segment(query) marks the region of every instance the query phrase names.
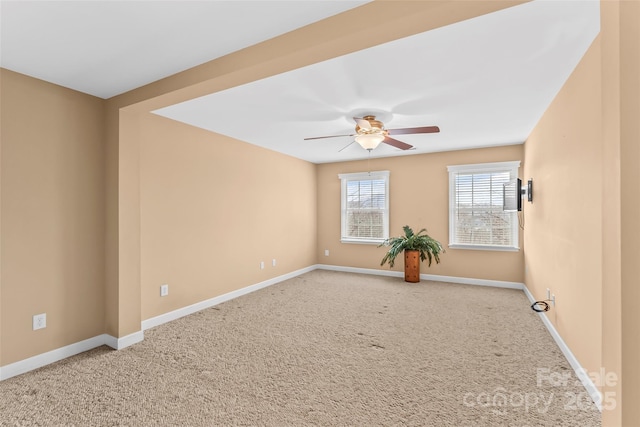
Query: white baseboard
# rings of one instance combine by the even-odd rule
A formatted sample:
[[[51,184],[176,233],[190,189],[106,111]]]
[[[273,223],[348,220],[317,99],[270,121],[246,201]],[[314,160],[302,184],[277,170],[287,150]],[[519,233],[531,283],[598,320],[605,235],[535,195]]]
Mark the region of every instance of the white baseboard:
[[[421,274],[420,278],[424,280],[473,285],[505,288],[523,290],[525,284],[518,282],[514,282],[491,280],[439,275],[425,274]],[[316,268],[326,270],[355,273],[397,277],[404,277],[404,273],[400,271],[372,269],[349,267],[320,264]]]
[[[61,360],[101,346],[106,345],[117,350],[122,349],[143,340],[143,332],[139,331],[122,338],[116,338],[107,334],[103,334],[53,350],[4,366],[0,367],[0,381],[28,372]]]
[[[105,334],[94,337],[50,351],[7,365],[3,366],[0,375],[0,380],[4,380],[36,369],[58,361],[98,347],[104,345],[108,335]]]
[[[341,266],[322,264],[317,264],[314,269],[319,269],[333,271],[354,273],[375,275],[395,277],[404,277],[404,273],[402,272],[390,270],[384,270],[364,268],[352,267]]]
[[[103,345],[119,350],[142,341],[144,337],[144,330],[157,326],[235,298],[317,269],[395,277],[403,277],[403,272],[388,270],[383,270],[317,264],[280,276],[213,298],[142,321],[141,331],[119,338],[104,334],[44,353],[7,365],[0,367],[0,381],[22,374]],[[580,364],[544,313],[538,313],[544,324],[563,353],[599,409],[602,410],[600,393]],[[523,290],[532,304],[535,300],[525,285],[521,283],[425,274],[421,274],[421,279],[435,281],[484,286],[490,286]]]
[[[540,312],[539,315],[543,323],[582,383],[599,410],[602,411],[602,397],[598,389],[577,359],[573,354],[544,312]],[[532,304],[536,301],[524,283],[458,277],[421,274],[420,277],[425,280],[484,286],[489,286],[522,290]],[[379,275],[384,276],[403,277],[405,273],[397,271],[359,268],[328,265],[319,264],[316,268],[334,271]]]
[[[252,285],[203,301],[148,319],[142,321],[142,331],[177,319],[194,313],[214,306],[219,304],[241,296],[289,279],[311,271],[316,270],[316,265],[298,270]]]
[[[461,284],[495,287],[513,289],[521,290],[524,288],[524,284],[520,282],[514,282],[493,280],[469,278],[462,277],[421,274],[421,278],[432,281],[437,281]]]
[[[562,352],[596,405],[601,412],[602,410],[602,396],[600,392],[589,376],[585,374],[586,370],[581,365],[562,338],[552,323],[548,318],[545,312],[537,312],[543,323]],[[525,285],[523,288],[524,293],[532,304],[536,302],[536,300]]]
[[[170,321],[232,299],[297,276],[315,270],[316,265],[308,267],[264,281],[217,297],[143,321],[141,330],[121,338],[117,338],[110,335],[104,334],[75,343],[4,366],[0,367],[0,381],[28,372],[47,365],[103,345],[119,350],[144,340],[144,330]]]
[[[366,274],[397,277],[403,277],[403,272],[388,270],[384,270],[317,264],[252,285],[209,299],[147,319],[142,321],[142,331],[149,329],[214,306],[252,292],[317,269]],[[518,289],[522,290],[525,285],[521,283],[478,279],[421,274],[421,279],[428,280],[455,283]]]
[[[110,335],[105,334],[105,340],[104,344],[116,350],[120,350],[142,341],[144,338],[144,334],[142,330],[120,338],[117,338]]]

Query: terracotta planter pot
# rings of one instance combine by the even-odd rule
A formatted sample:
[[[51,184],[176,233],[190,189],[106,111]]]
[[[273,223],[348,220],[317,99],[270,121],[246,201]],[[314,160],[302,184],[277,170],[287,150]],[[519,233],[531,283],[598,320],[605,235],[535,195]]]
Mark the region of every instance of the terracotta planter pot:
[[[405,282],[416,283],[420,281],[420,254],[418,250],[405,250],[404,253]]]

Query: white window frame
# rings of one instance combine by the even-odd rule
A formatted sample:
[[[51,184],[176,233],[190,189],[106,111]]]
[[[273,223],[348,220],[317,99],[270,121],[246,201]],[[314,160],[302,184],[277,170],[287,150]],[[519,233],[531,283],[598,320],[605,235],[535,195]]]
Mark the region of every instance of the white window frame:
[[[339,174],[338,176],[341,181],[341,243],[374,244],[379,245],[389,237],[389,171],[375,171],[373,172],[351,173]],[[383,211],[383,238],[360,238],[347,236],[347,207],[346,203],[347,195],[347,185],[348,181],[375,180],[383,179],[385,183],[385,205]]]
[[[511,180],[517,178],[521,161],[508,161],[506,162],[501,162],[448,166],[449,178],[449,248],[458,249],[486,250],[501,251],[519,251],[519,229],[517,212],[511,212],[511,225],[512,241],[513,245],[489,245],[462,243],[457,243],[456,232],[456,208],[455,204],[456,196],[456,175],[459,173],[473,173],[500,172],[509,171]]]

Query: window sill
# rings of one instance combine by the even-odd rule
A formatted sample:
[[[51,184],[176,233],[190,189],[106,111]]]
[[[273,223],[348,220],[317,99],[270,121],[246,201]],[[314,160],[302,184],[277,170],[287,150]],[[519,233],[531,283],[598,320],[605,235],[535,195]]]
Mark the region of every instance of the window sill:
[[[451,249],[479,250],[491,251],[510,252],[517,252],[521,249],[519,247],[507,246],[483,245],[458,244],[450,244],[448,247]]]
[[[385,240],[385,239],[376,240],[358,239],[341,238],[341,243],[354,244],[378,245],[382,244]]]

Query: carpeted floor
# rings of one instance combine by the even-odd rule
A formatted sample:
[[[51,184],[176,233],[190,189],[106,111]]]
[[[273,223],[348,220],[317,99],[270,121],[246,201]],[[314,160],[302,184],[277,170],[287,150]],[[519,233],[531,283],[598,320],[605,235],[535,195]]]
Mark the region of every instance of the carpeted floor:
[[[394,278],[317,270],[144,332],[145,341],[118,352],[102,347],[0,383],[0,426],[317,426],[600,426],[600,414],[521,291],[486,287],[427,282],[409,284]]]

